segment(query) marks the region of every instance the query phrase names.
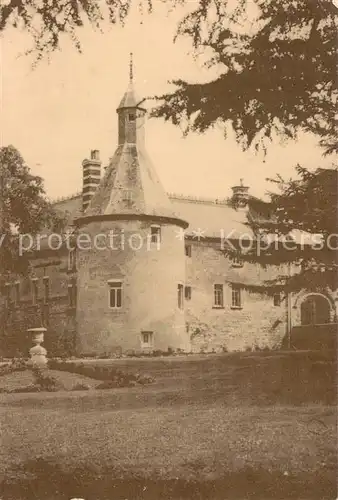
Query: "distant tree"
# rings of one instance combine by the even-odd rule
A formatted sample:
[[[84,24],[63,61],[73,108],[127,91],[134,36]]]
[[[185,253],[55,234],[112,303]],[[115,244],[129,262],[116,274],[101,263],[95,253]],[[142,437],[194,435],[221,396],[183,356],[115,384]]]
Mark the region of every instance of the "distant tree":
[[[55,211],[45,195],[42,178],[32,175],[29,168],[16,148],[12,146],[0,147],[0,236],[1,240],[0,251],[0,277],[3,281],[9,273],[23,273],[27,271],[28,262],[27,255],[19,256],[19,234],[37,234],[40,230],[48,228],[59,232],[64,226],[64,217]]]
[[[189,11],[179,24],[177,35],[190,37],[197,53],[203,52],[208,67],[217,68],[219,76],[211,78],[209,82],[189,82],[182,79],[174,81],[176,90],[160,97],[162,102],[154,109],[154,116],[162,117],[184,127],[185,132],[194,131],[203,132],[216,124],[229,124],[235,132],[237,139],[244,148],[252,146],[265,149],[270,139],[276,134],[283,138],[294,138],[300,130],[313,132],[318,136],[326,154],[338,151],[335,127],[335,105],[337,97],[336,63],[337,59],[337,9],[331,0],[197,0],[193,3],[188,0],[162,0],[170,8],[186,4]],[[125,23],[132,6],[138,6],[141,12],[150,12],[157,7],[153,0],[27,0],[7,0],[0,8],[0,32],[8,26],[23,27],[33,36],[38,60],[46,53],[59,47],[61,34],[69,34],[79,50],[78,29],[88,22],[95,28],[101,27],[103,19],[107,16],[112,24]],[[258,9],[255,19],[250,22],[249,9]],[[243,29],[244,24],[251,29]]]
[[[224,250],[226,254],[232,258],[236,256],[245,261],[258,264],[263,267],[298,264],[298,271],[289,275],[284,273],[272,280],[268,280],[260,285],[261,291],[273,294],[278,289],[282,288],[289,291],[298,291],[302,289],[314,289],[330,287],[332,291],[337,288],[338,252],[338,233],[337,229],[338,211],[337,201],[338,181],[338,169],[318,169],[314,172],[310,172],[299,165],[296,169],[298,175],[297,179],[285,180],[280,176],[276,179],[271,180],[278,188],[277,192],[270,193],[271,204],[269,206],[270,217],[250,218],[249,223],[257,239],[248,249],[235,248],[231,245],[226,245]]]

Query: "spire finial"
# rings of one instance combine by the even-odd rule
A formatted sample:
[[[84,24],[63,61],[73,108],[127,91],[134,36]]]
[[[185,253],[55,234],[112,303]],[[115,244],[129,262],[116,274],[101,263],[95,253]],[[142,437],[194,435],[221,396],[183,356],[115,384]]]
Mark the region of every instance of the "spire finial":
[[[240,182],[241,187],[243,187],[244,186],[243,181],[243,177],[242,179],[241,177]]]
[[[130,55],[130,59],[129,70],[130,83],[134,82],[133,81],[133,54],[131,51]]]

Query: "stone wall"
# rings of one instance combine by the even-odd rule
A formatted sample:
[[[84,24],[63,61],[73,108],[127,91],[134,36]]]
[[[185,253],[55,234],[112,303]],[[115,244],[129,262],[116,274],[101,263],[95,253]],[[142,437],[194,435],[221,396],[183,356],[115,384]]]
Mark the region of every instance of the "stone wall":
[[[186,257],[186,283],[192,288],[191,299],[186,302],[186,316],[187,326],[192,342],[192,348],[194,352],[219,350],[235,351],[256,348],[276,348],[280,346],[285,333],[285,304],[283,300],[280,306],[274,306],[272,297],[257,293],[250,292],[243,288],[241,292],[241,308],[232,308],[232,283],[257,284],[271,278],[277,273],[277,269],[264,270],[258,266],[244,262],[243,267],[234,267],[229,259],[222,253],[218,242],[192,242],[191,257]],[[224,296],[224,308],[218,308],[214,306],[214,284],[223,284]]]
[[[244,263],[243,267],[235,267],[221,251],[219,242],[189,239],[185,243],[191,245],[191,257],[185,256],[184,243],[177,236],[177,227],[162,224],[161,245],[159,250],[155,242],[149,250],[147,244],[150,228],[149,222],[133,221],[116,221],[104,223],[92,223],[90,228],[82,229],[93,234],[108,232],[112,230],[117,234],[123,230],[125,241],[133,234],[139,234],[143,240],[143,247],[139,250],[130,249],[127,242],[123,250],[104,250],[78,251],[77,276],[68,269],[68,256],[66,251],[41,254],[32,261],[32,277],[38,278],[39,288],[38,306],[32,306],[30,278],[22,281],[20,303],[7,312],[0,308],[4,326],[2,348],[2,353],[12,345],[9,339],[15,339],[14,346],[21,346],[25,352],[28,341],[24,340],[27,328],[45,325],[48,329],[45,344],[50,354],[64,352],[82,354],[110,354],[121,352],[147,350],[141,343],[141,331],[154,331],[152,350],[180,349],[194,352],[220,350],[232,351],[259,348],[278,348],[282,343],[286,326],[286,306],[283,300],[280,306],[274,306],[272,297],[250,292],[245,289],[241,290],[242,308],[232,308],[232,283],[257,284],[274,277],[280,270],[270,268],[266,271],[257,265]],[[119,310],[110,309],[108,301],[108,281],[112,279],[121,279],[123,283],[123,308]],[[191,298],[184,301],[184,311],[178,308],[177,285],[191,286]],[[77,308],[70,308],[68,296],[68,285],[76,276],[77,282]],[[224,308],[214,308],[214,284],[223,284]],[[50,276],[50,299],[48,305],[43,304],[43,276]]]
[[[188,336],[185,328],[184,311],[178,308],[177,289],[179,283],[184,284],[184,243],[176,237],[175,226],[161,223],[161,242],[158,249],[156,242],[149,245],[150,221],[125,220],[121,221],[92,222],[80,230],[85,234],[93,235],[98,234],[104,235],[102,239],[107,241],[108,234],[112,231],[116,238],[112,244],[115,249],[110,248],[102,249],[95,248],[80,250],[78,256],[78,307],[77,311],[78,339],[77,352],[95,354],[119,352],[138,352],[144,349],[141,341],[143,332],[153,332],[152,349],[157,350],[165,350],[169,348],[189,350]],[[122,280],[123,307],[115,310],[109,307],[109,280]],[[156,217],[152,223],[156,224]]]
[[[45,326],[47,330],[44,343],[49,356],[74,353],[75,346],[76,326],[75,308],[69,306],[68,285],[73,274],[68,271],[68,255],[65,249],[60,252],[43,252],[31,261],[32,269],[29,277],[21,278],[17,276],[9,281],[11,288],[11,302],[6,306],[3,296],[0,308],[0,320],[2,326],[0,352],[2,356],[16,356],[20,355],[27,356],[29,348],[32,347],[31,340],[27,334],[27,329],[41,326]],[[32,304],[32,297],[31,278],[37,278],[38,296],[36,304]],[[49,301],[45,303],[43,293],[43,277],[49,277]],[[15,300],[14,282],[20,281],[20,298],[19,302]]]

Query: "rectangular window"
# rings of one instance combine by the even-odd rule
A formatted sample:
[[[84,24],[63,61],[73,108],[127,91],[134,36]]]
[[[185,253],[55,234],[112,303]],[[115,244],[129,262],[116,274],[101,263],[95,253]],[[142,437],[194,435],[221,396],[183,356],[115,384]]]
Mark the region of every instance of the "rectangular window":
[[[124,202],[127,207],[131,208],[133,204],[133,191],[129,190],[124,190],[122,195],[123,199]]]
[[[74,285],[70,284],[68,286],[68,303],[69,307],[74,307],[73,300],[73,286]]]
[[[224,303],[223,286],[222,284],[215,284],[214,287],[214,307],[224,307]]]
[[[73,308],[74,306],[74,297],[73,284],[69,284],[68,287],[68,304],[70,308]]]
[[[68,259],[68,270],[71,271],[76,270],[76,249],[71,249],[69,250]]]
[[[191,294],[192,296],[191,290],[191,286],[185,286],[185,299],[187,300],[191,300]]]
[[[183,289],[184,288],[182,284],[178,284],[178,290],[177,288],[178,294],[178,307],[179,309],[183,309],[184,302]]]
[[[31,279],[32,295],[32,304],[35,305],[37,304],[38,298],[38,280],[37,278],[33,278]]]
[[[135,113],[129,113],[128,118],[130,122],[132,122],[136,120],[136,116]]]
[[[8,308],[9,308],[11,304],[11,288],[9,283],[6,283],[4,286],[5,304],[7,309]]]
[[[109,283],[108,281],[109,289],[109,307],[113,309],[118,309],[122,308],[122,282],[120,281],[110,281]]]
[[[232,307],[235,308],[240,308],[242,307],[241,298],[241,291],[240,287],[236,285],[232,285]]]
[[[191,257],[192,253],[191,245],[185,245],[185,254],[187,257]]]
[[[240,268],[243,267],[243,260],[242,262],[238,256],[234,256],[233,258],[232,256],[232,267]]]
[[[151,242],[154,243],[159,243],[161,240],[161,230],[160,226],[151,226]]]
[[[73,287],[73,299],[74,307],[78,306],[77,305],[77,284],[74,280]]]
[[[76,307],[77,291],[77,286],[75,280],[68,284],[68,297],[69,307],[72,308]]]
[[[141,333],[141,341],[142,347],[152,347],[153,345],[153,332],[152,332],[145,331]]]
[[[43,277],[44,295],[44,302],[45,304],[49,302],[49,296],[50,288],[49,277]]]
[[[273,298],[273,302],[274,306],[275,306],[279,307],[281,304],[281,294],[279,293],[275,294],[274,294]]]
[[[19,305],[20,303],[21,296],[20,295],[20,282],[18,281],[14,283],[15,297],[15,305]]]

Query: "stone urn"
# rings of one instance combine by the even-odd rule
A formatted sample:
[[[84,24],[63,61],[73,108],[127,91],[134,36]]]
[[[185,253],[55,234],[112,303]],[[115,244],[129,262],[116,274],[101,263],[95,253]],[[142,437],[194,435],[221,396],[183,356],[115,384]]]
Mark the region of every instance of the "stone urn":
[[[47,352],[45,348],[40,345],[44,340],[44,333],[48,330],[42,326],[38,328],[32,328],[27,330],[32,336],[32,342],[34,345],[29,351],[31,359],[29,364],[34,368],[46,368],[48,360],[46,356]]]

